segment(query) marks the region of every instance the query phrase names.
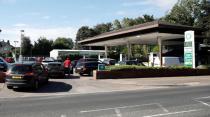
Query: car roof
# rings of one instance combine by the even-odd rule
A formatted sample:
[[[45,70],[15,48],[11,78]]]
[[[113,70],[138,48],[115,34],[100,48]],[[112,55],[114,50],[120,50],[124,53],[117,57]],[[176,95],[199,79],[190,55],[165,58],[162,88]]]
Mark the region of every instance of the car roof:
[[[47,64],[63,64],[60,62],[50,62]]]
[[[39,64],[41,63],[33,62],[18,62],[16,63],[11,64],[14,65],[30,65]]]

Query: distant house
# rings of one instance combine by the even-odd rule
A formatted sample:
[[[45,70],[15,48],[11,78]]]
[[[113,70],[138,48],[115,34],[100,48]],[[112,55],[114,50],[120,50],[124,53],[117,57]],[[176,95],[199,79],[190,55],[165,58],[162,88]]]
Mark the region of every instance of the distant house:
[[[6,43],[3,39],[3,41],[0,41],[0,54],[7,54],[11,53],[14,48],[12,45],[10,45],[9,39]]]

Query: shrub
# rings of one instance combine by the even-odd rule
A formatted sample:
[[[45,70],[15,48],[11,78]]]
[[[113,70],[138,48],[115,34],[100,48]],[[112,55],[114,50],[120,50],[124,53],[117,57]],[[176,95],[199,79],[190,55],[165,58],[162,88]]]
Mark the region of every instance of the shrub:
[[[106,69],[108,71],[125,71],[134,70],[132,71],[139,70],[167,70],[165,69],[174,70],[172,69],[177,70],[187,70],[192,69],[192,68],[181,66],[167,67],[147,67],[143,66],[131,65],[120,65],[118,66],[107,66]]]

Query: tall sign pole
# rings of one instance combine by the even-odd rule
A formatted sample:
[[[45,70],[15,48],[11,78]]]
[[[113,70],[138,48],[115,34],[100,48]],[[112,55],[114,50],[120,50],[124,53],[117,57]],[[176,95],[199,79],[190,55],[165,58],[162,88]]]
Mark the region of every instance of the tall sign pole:
[[[188,67],[196,68],[195,61],[195,38],[194,31],[187,31],[185,32],[185,36],[184,51],[184,65]]]
[[[20,30],[21,34],[20,45],[20,52],[19,61],[22,61],[22,41],[24,36],[23,32],[24,34],[24,30]]]

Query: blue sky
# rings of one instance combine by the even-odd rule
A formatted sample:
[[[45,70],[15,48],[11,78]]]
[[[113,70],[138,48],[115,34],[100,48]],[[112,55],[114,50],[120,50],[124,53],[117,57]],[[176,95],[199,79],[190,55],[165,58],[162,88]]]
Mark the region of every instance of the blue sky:
[[[0,39],[9,40],[13,44],[14,40],[20,40],[20,30],[23,29],[25,30],[25,35],[31,37],[32,42],[36,40],[41,36],[46,37],[50,39],[54,39],[58,37],[69,37],[75,39],[76,33],[79,27],[84,25],[91,26],[101,23],[111,22],[116,19],[120,20],[124,17],[134,18],[135,17],[141,16],[144,14],[148,14],[153,15],[158,18],[166,14],[177,1],[178,0],[0,0],[0,28],[2,31],[0,34]]]

